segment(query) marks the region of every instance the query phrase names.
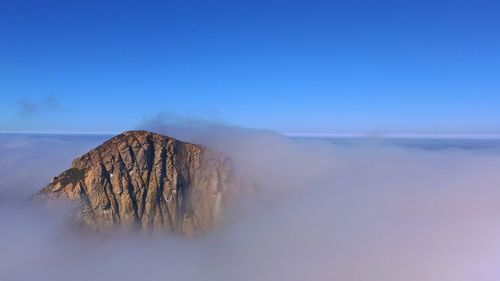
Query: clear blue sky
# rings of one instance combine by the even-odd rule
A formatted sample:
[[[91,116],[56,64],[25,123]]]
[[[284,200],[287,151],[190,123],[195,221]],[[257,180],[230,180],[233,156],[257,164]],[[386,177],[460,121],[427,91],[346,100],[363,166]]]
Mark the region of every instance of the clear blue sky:
[[[219,120],[237,125],[275,129],[283,132],[326,133],[364,132],[429,133],[500,133],[500,1],[385,1],[237,0],[132,1],[2,0],[0,7],[0,131],[56,131],[115,132],[133,128],[143,120],[162,112]]]

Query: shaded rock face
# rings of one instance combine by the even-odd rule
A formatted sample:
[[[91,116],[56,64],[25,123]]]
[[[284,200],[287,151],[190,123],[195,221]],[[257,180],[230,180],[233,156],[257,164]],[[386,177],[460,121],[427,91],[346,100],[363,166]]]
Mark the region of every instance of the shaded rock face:
[[[243,193],[250,192],[248,185],[242,183],[234,173],[229,160],[219,153],[202,146],[183,142],[161,135],[144,131],[130,131],[116,136],[72,162],[71,168],[54,178],[52,182],[33,197],[35,201],[49,199],[65,199],[77,204],[74,215],[77,223],[96,231],[103,231],[116,228],[128,229],[157,230],[193,235],[209,230],[220,221],[230,202]]]

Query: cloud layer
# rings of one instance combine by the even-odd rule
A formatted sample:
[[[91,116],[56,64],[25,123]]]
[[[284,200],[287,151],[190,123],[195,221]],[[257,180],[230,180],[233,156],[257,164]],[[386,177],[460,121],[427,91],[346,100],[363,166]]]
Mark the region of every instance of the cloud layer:
[[[324,140],[306,140],[290,139],[269,131],[243,129],[191,120],[169,123],[157,119],[142,126],[184,140],[203,144],[221,150],[232,158],[239,169],[259,186],[258,198],[236,210],[232,220],[200,240],[187,240],[176,237],[134,237],[118,234],[107,238],[89,239],[66,233],[62,218],[55,216],[49,218],[25,208],[14,208],[10,202],[19,202],[21,198],[43,186],[51,177],[68,166],[71,160],[101,140],[10,138],[1,142],[0,217],[4,223],[0,237],[0,279],[11,280],[214,280],[335,280],[342,281],[375,280],[393,281],[406,280],[480,281],[497,280],[500,275],[498,268],[500,240],[500,172],[500,154],[479,152],[472,150],[427,150],[387,145],[369,140],[357,145],[340,145]]]

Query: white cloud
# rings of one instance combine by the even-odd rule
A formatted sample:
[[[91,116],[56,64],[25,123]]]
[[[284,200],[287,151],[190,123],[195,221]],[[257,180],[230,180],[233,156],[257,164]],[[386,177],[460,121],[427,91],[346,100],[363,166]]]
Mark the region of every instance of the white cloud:
[[[451,150],[430,151],[372,144],[354,146],[340,146],[319,140],[301,141],[289,139],[269,131],[249,130],[194,121],[169,124],[157,121],[143,126],[175,137],[217,148],[232,157],[236,166],[260,186],[259,197],[235,211],[232,220],[214,232],[199,240],[187,240],[176,237],[136,237],[118,234],[98,240],[79,237],[64,232],[58,217],[52,220],[24,212],[14,212],[6,205],[0,213],[3,224],[0,241],[0,279],[11,280],[263,280],[337,280],[341,281],[384,280],[494,281],[499,278],[500,223],[498,219],[500,212],[500,155],[493,153],[477,153],[473,151]],[[20,191],[38,189],[43,179],[68,165],[68,159],[81,153],[91,143],[59,151],[60,143],[52,144],[53,149],[42,149],[53,141],[42,144],[34,142],[21,158],[10,144],[2,149],[1,167],[12,167],[0,176],[1,192],[7,181],[10,186],[26,185]],[[34,164],[27,166],[21,165],[36,155]],[[65,156],[59,161],[52,160],[62,151]]]

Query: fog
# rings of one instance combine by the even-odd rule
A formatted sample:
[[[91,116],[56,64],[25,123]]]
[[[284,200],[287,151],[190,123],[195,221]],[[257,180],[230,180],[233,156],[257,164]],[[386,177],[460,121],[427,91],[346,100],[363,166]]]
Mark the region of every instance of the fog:
[[[107,237],[83,237],[67,230],[64,223],[64,208],[48,215],[31,209],[23,200],[49,182],[52,177],[69,167],[72,159],[101,142],[106,138],[73,138],[10,136],[0,136],[0,218],[3,223],[0,233],[0,280],[325,280],[354,281],[375,280],[392,281],[409,280],[491,281],[500,279],[500,152],[456,148],[431,150],[408,146],[389,145],[379,139],[366,139],[354,145],[340,144],[324,139],[292,139],[271,131],[239,128],[194,120],[178,120],[167,124],[162,117],[144,123],[140,127],[220,150],[232,159],[237,169],[258,187],[257,194],[233,211],[231,218],[214,231],[199,239],[187,239],[170,235],[149,237],[140,237],[118,233]]]

